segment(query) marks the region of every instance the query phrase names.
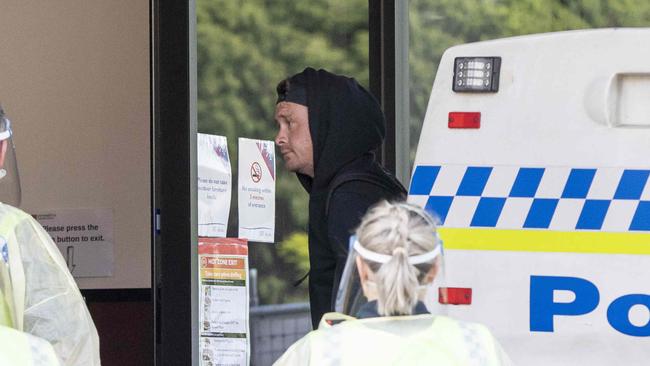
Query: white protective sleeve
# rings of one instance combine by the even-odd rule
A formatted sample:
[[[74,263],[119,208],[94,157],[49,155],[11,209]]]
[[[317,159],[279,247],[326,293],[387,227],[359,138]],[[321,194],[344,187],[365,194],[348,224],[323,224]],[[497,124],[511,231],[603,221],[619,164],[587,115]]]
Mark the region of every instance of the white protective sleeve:
[[[294,344],[290,346],[280,358],[274,362],[273,366],[287,366],[310,365],[311,338],[307,335],[294,343]]]
[[[25,298],[23,330],[50,342],[63,366],[100,366],[99,340],[96,328],[79,290],[60,252],[45,230],[28,214],[16,227],[15,232],[18,243],[25,276]]]
[[[0,365],[5,366],[61,366],[50,343],[44,340],[29,334],[8,327],[0,326]]]

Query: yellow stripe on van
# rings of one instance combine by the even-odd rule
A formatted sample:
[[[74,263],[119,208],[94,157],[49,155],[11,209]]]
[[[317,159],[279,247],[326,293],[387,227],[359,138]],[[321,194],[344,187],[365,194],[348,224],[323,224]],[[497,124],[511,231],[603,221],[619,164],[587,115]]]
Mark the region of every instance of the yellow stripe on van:
[[[606,232],[571,232],[540,230],[514,230],[451,228],[440,227],[439,231],[445,249],[503,251],[550,252],[594,253],[650,255],[650,233],[634,233],[626,232],[622,233]]]

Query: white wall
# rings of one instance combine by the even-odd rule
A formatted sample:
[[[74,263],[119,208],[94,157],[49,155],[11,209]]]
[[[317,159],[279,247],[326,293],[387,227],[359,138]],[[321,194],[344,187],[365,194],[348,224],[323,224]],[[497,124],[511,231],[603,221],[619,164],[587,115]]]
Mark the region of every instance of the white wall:
[[[30,213],[49,210],[83,208],[112,208],[114,217],[114,277],[77,279],[81,288],[146,288],[151,286],[150,245],[151,221],[150,182],[150,98],[149,5],[148,0],[77,0],[35,1],[7,0],[0,5],[0,102],[13,122],[14,136],[23,192],[22,209]]]

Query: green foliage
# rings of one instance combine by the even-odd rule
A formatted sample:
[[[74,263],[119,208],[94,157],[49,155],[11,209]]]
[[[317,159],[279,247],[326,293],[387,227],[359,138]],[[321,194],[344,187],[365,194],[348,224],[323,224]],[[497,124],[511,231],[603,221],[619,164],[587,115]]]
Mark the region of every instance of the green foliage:
[[[257,263],[258,272],[264,275],[258,275],[259,298],[264,300],[263,303],[281,303],[303,301],[307,301],[307,281],[303,281],[298,287],[294,287],[294,282],[301,278],[309,271],[308,238],[307,233],[303,231],[298,231],[289,235],[276,246],[260,244],[256,246],[250,258],[252,263]]]
[[[273,119],[275,104],[275,86],[282,79],[310,66],[354,77],[363,85],[368,85],[368,0],[197,0],[198,64],[198,116],[200,132],[227,136],[235,177],[237,168],[237,137],[273,139],[276,129]],[[525,34],[598,27],[645,26],[650,25],[650,0],[410,0],[410,100],[412,149],[416,145],[438,63],[445,49],[458,44]],[[275,303],[307,298],[305,287],[293,288],[291,283],[307,271],[306,238],[308,197],[294,175],[286,171],[278,160],[276,203],[276,240],[281,245],[250,244],[250,266],[258,269],[260,298],[262,303]],[[233,196],[229,235],[237,236],[237,196]]]
[[[224,135],[228,140],[234,177],[237,173],[237,137],[273,139],[277,130],[273,119],[276,99],[275,88],[279,81],[310,66],[354,77],[362,84],[368,85],[368,51],[367,0],[320,0],[304,1],[282,0],[199,0],[197,4],[198,108],[199,132]],[[282,256],[290,252],[279,251],[272,245],[252,243],[250,247],[250,267],[258,269],[258,285],[261,303],[275,303],[298,299],[306,300],[306,287],[292,288],[292,282],[304,274],[305,263],[295,261],[293,256],[288,262]],[[282,242],[289,233],[306,230],[308,197],[294,175],[286,171],[278,158],[276,189],[276,242]],[[230,218],[229,236],[237,236],[237,198],[234,194]],[[290,240],[294,249],[301,245],[303,253],[307,251],[306,240],[296,241],[293,235]]]
[[[281,257],[285,259],[285,261],[295,267],[301,273],[307,273],[309,269],[309,256],[307,244],[308,244],[308,235],[304,232],[295,232],[285,239],[278,248]]]

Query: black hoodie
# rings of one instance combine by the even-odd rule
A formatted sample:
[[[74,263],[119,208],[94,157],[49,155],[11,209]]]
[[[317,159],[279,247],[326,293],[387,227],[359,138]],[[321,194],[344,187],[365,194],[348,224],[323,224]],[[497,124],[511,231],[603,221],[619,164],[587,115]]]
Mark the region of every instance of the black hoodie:
[[[298,75],[305,78],[309,125],[313,146],[314,178],[299,173],[298,178],[309,194],[309,237],[310,271],[309,288],[312,323],[315,329],[323,314],[332,311],[338,285],[347,257],[349,236],[359,224],[361,218],[368,208],[383,199],[392,200],[405,198],[406,191],[396,179],[376,162],[374,153],[382,144],[385,134],[384,116],[376,99],[353,79],[333,74],[326,71],[308,68]]]

